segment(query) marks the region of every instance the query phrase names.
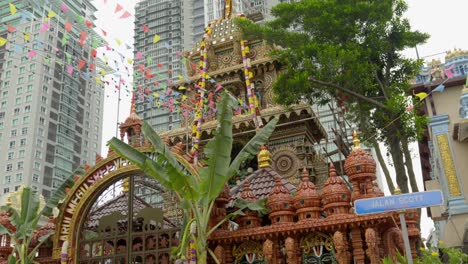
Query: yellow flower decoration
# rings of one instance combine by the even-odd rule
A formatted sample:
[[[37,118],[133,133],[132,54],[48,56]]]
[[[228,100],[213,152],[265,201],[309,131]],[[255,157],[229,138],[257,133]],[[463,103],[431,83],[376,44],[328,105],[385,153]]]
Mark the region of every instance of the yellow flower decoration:
[[[436,252],[432,252],[431,255],[435,257],[439,256],[440,255]]]

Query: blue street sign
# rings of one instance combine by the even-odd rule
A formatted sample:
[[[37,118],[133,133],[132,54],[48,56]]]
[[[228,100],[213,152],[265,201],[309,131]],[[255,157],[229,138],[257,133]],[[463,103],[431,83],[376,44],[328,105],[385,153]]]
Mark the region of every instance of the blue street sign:
[[[389,196],[356,200],[354,203],[355,213],[359,215],[370,214],[394,211],[409,209],[426,207],[442,205],[443,201],[443,196],[441,190],[434,190],[432,191],[411,193]]]

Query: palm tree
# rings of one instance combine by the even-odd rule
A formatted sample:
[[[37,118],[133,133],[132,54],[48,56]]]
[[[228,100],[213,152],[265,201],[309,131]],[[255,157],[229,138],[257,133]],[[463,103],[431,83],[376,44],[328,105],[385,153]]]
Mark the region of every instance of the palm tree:
[[[73,187],[74,183],[74,176],[83,174],[83,169],[79,168],[63,182],[59,188],[54,191],[52,195],[47,201],[43,208],[40,208],[40,195],[29,187],[23,187],[21,192],[20,203],[16,206],[9,204],[0,207],[0,211],[6,211],[10,216],[9,221],[14,228],[10,229],[0,224],[0,234],[10,236],[13,248],[13,252],[8,259],[8,264],[30,264],[35,263],[34,259],[39,247],[53,235],[53,231],[40,237],[38,243],[34,248],[30,249],[31,242],[34,232],[39,228],[40,220],[52,216],[53,210],[66,195],[65,189]]]
[[[207,246],[207,239],[227,218],[210,229],[209,224],[209,219],[216,199],[229,179],[237,173],[241,162],[256,156],[260,149],[268,140],[278,122],[276,118],[271,121],[254,136],[231,162],[231,152],[233,139],[232,132],[232,108],[236,100],[227,94],[223,94],[217,108],[217,118],[219,125],[215,135],[204,148],[206,158],[204,167],[199,168],[198,173],[192,175],[180,164],[176,161],[175,157],[159,136],[147,123],[143,123],[143,134],[152,144],[157,158],[153,159],[116,138],[110,140],[109,145],[115,152],[124,157],[143,170],[145,174],[159,181],[167,190],[172,191],[177,195],[184,209],[184,214],[187,218],[179,249],[179,255],[185,255],[189,239],[193,241],[197,256],[197,263],[207,263],[207,251],[216,260],[214,254]],[[255,211],[262,207],[258,204],[243,203],[244,206]],[[196,229],[196,232],[190,232],[190,229]]]

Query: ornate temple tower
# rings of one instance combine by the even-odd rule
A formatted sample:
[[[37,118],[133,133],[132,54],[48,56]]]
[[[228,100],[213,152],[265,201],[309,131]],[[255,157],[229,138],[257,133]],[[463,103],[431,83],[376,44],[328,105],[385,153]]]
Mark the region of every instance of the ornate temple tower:
[[[351,194],[343,179],[340,178],[337,174],[333,163],[330,164],[329,176],[322,191],[322,200],[323,210],[327,218],[334,217],[338,217],[342,215],[349,215],[351,206],[350,202],[351,198]]]
[[[302,181],[299,186],[294,199],[294,205],[297,210],[296,213],[298,217],[299,221],[309,220],[316,219],[320,218],[321,211],[320,204],[321,200],[319,195],[314,184],[310,181],[308,173],[306,169],[304,168],[302,176]]]
[[[132,99],[131,110],[130,115],[125,121],[125,122],[120,125],[120,134],[121,140],[124,140],[126,136],[129,144],[135,147],[139,147],[143,145],[143,140],[141,130],[142,124],[143,122],[140,117],[136,115],[135,104],[135,94],[133,94]]]
[[[374,182],[376,179],[376,163],[370,153],[360,148],[360,142],[356,131],[354,131],[353,136],[354,149],[346,159],[344,167],[346,173],[349,177],[349,181],[352,183],[353,187],[352,200],[353,202],[358,199],[370,198],[373,197],[382,196],[382,193],[379,189]]]
[[[239,217],[238,221],[240,228],[251,228],[260,227],[261,219],[256,211],[251,211],[250,209],[246,209],[242,212],[246,215]],[[254,202],[258,200],[257,198],[250,188],[250,183],[247,179],[244,183],[243,190],[241,194],[240,193],[240,198],[248,202]]]

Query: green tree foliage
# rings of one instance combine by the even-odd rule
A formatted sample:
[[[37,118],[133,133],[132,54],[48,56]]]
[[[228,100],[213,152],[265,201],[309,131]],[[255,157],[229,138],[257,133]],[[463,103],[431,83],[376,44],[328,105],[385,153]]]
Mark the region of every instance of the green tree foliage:
[[[207,240],[211,233],[217,229],[227,218],[213,227],[209,228],[209,221],[216,199],[229,179],[237,173],[240,165],[244,161],[256,156],[262,145],[266,144],[277,123],[277,118],[273,119],[252,138],[243,148],[235,158],[231,160],[232,139],[232,108],[237,100],[224,93],[221,100],[217,106],[217,120],[219,124],[215,135],[204,148],[204,153],[206,157],[205,164],[196,175],[191,175],[176,159],[174,155],[159,136],[145,121],[143,125],[143,134],[152,144],[157,159],[152,159],[143,153],[116,138],[110,140],[109,145],[115,152],[124,157],[143,170],[145,174],[159,181],[166,189],[174,192],[178,197],[184,210],[184,214],[187,218],[179,249],[178,256],[183,257],[187,251],[189,239],[194,239],[197,253],[197,263],[207,264],[207,252],[211,253],[214,259],[216,259],[207,246]],[[261,200],[256,203],[239,202],[236,206],[241,209],[234,214],[240,214],[242,209],[259,210],[263,209],[265,201]],[[190,232],[191,227],[196,227],[196,232]]]
[[[402,16],[408,7],[403,0],[384,0],[378,1],[356,0],[303,0],[298,2],[279,4],[272,9],[272,15],[276,18],[262,26],[241,18],[236,20],[237,25],[241,27],[245,38],[263,38],[277,47],[272,52],[286,68],[279,76],[274,86],[276,101],[282,104],[293,104],[301,98],[305,98],[312,102],[322,104],[327,103],[331,97],[346,104],[350,118],[359,125],[363,138],[368,140],[369,145],[375,140],[383,140],[390,149],[397,177],[397,182],[403,192],[408,192],[407,179],[401,148],[405,147],[399,141],[404,137],[408,143],[418,137],[425,119],[418,118],[413,112],[405,112],[407,97],[410,86],[410,81],[420,69],[421,62],[406,58],[400,52],[423,42],[428,38],[427,34],[411,30],[409,22]]]
[[[39,193],[29,187],[23,187],[20,198],[20,204],[10,204],[2,206],[0,210],[8,212],[11,215],[9,219],[15,230],[11,230],[0,224],[0,234],[10,236],[13,248],[13,254],[8,257],[8,264],[30,264],[35,263],[34,258],[40,246],[48,240],[54,233],[53,231],[39,238],[39,243],[33,248],[31,248],[31,243],[34,233],[41,225],[41,219],[44,220],[52,215],[53,210],[66,195],[65,190],[74,186],[74,175],[82,175],[84,172],[82,168],[79,168],[63,182],[59,188],[55,190],[44,206],[41,209]]]

